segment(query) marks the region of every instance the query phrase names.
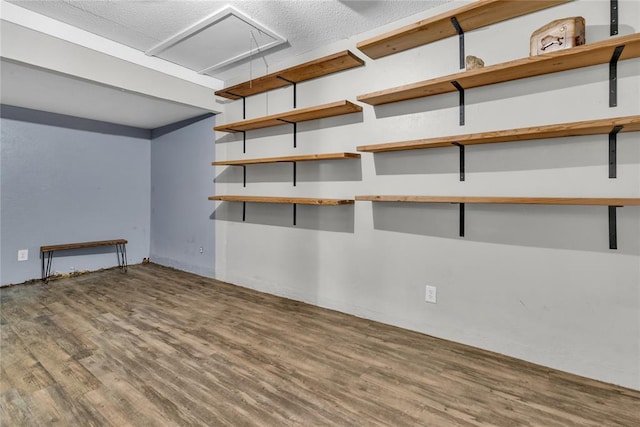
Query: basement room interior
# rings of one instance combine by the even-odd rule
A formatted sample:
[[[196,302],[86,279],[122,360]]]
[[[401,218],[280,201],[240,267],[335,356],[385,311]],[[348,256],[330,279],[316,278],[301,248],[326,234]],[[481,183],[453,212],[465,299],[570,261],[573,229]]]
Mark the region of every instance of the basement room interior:
[[[5,426],[621,426],[640,426],[640,2],[631,0],[0,0],[0,425]]]

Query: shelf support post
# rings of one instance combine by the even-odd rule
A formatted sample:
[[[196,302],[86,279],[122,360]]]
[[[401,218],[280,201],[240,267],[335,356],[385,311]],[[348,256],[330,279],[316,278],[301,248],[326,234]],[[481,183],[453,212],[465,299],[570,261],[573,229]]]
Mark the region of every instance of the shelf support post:
[[[617,206],[608,206],[609,220],[609,248],[613,250],[617,249],[617,223],[616,210]]]
[[[277,78],[286,82],[292,85],[293,87],[293,108],[296,109],[297,107],[297,83],[280,76],[277,76]]]
[[[247,153],[246,152],[246,131],[241,131],[243,136],[243,154]]]
[[[614,36],[618,34],[618,0],[610,0],[610,36]]]
[[[293,186],[296,186],[297,184],[297,162],[295,161],[292,162],[293,166]]]
[[[246,218],[246,203],[244,200],[242,203],[242,221],[245,222]]]
[[[459,122],[460,126],[463,126],[465,123],[465,92],[463,87],[456,81],[452,81],[451,84],[458,90],[459,94],[460,117]]]
[[[297,204],[295,203],[293,203],[293,225],[296,226],[297,224]]]
[[[451,22],[459,36],[459,53],[460,69],[465,69],[465,51],[464,32],[459,23],[456,17],[451,17]]]
[[[459,147],[459,161],[460,177],[460,181],[465,181],[465,146],[457,142],[455,142],[452,144]]]
[[[624,126],[619,125],[615,126],[609,134],[609,178],[617,178],[617,134]]]
[[[465,203],[460,203],[459,206],[459,234],[460,238],[465,236]]]
[[[617,107],[617,63],[625,45],[621,45],[616,47],[612,55],[609,65],[609,107]]]
[[[246,187],[246,181],[247,183],[246,174],[246,165],[242,165],[243,173],[243,187]]]
[[[297,148],[297,123],[294,122],[293,125],[293,147],[296,148]]]

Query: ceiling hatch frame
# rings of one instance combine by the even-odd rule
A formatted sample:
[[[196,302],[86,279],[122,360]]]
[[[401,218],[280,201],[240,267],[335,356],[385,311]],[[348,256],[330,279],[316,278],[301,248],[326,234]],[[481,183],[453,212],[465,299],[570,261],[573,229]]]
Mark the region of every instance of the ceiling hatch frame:
[[[253,38],[256,42],[255,49],[251,49],[200,70],[195,70],[199,74],[206,74],[212,71],[226,66],[256,54],[286,43],[286,39],[268,28],[262,24],[249,17],[231,6],[227,6],[222,9],[208,16],[145,51],[146,56],[154,56],[163,59],[161,53],[187,40],[191,37],[204,31],[230,17],[234,17],[242,21],[257,31],[266,35],[274,40],[265,44],[257,45],[257,39]]]

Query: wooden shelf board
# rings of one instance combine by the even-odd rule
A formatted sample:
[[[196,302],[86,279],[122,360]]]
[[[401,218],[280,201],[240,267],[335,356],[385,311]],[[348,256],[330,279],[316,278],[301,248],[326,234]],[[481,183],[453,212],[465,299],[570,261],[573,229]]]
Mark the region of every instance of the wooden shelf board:
[[[392,195],[363,195],[355,197],[355,201],[394,202],[436,203],[457,203],[480,204],[524,204],[547,205],[581,205],[626,206],[640,206],[640,198],[569,198],[547,197],[482,197],[460,196],[426,196]]]
[[[225,196],[212,196],[207,199],[214,201],[241,202],[264,203],[287,204],[316,205],[327,205],[331,206],[349,204],[355,203],[353,199],[314,198],[290,197],[254,196],[227,195]]]
[[[226,166],[260,164],[286,162],[297,162],[306,161],[327,160],[352,159],[361,158],[360,154],[356,153],[339,152],[339,153],[316,154],[287,156],[266,158],[258,158],[242,160],[236,160],[212,162],[212,166]]]
[[[571,0],[480,0],[470,4],[369,39],[358,43],[357,48],[371,58],[375,59],[439,40],[458,35],[452,23],[451,18],[455,17],[463,30],[466,32],[564,3]]]
[[[295,123],[347,114],[358,112],[362,112],[362,107],[345,100],[327,104],[289,111],[259,118],[251,119],[233,123],[226,124],[214,127],[214,131],[229,132],[237,132],[277,126],[287,124],[287,122],[295,122]]]
[[[620,132],[635,132],[640,131],[640,115],[632,116],[567,123],[533,127],[452,136],[387,143],[359,146],[357,150],[363,152],[380,152],[449,147],[455,144],[466,145],[513,142],[529,140],[601,134],[609,134],[615,126],[624,126]]]
[[[557,72],[600,64],[609,63],[615,48],[620,45],[625,45],[619,60],[634,58],[640,56],[640,33],[616,37],[599,42],[541,55],[532,56],[512,61],[427,80],[394,88],[374,92],[358,96],[356,100],[372,105],[379,105],[435,95],[457,91],[451,82],[456,81],[465,89],[488,85]]]
[[[216,91],[215,95],[234,100],[290,85],[290,82],[298,83],[352,68],[364,65],[364,61],[353,54],[352,52],[347,50],[282,70],[245,82]]]

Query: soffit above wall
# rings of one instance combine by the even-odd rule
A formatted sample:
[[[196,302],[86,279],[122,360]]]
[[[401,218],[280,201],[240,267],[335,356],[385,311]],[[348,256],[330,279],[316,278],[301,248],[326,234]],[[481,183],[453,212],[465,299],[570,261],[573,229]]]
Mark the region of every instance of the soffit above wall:
[[[0,89],[0,104],[9,105],[94,120],[147,129],[153,129],[209,113],[210,111],[195,107],[120,89],[25,64],[2,59],[0,63],[2,74]]]

